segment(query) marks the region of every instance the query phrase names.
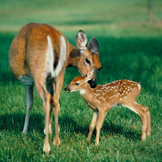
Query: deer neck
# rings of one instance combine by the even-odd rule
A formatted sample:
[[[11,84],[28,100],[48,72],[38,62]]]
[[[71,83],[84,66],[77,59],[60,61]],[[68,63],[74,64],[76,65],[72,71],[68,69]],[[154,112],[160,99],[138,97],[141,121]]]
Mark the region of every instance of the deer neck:
[[[69,54],[67,62],[67,65],[65,66],[70,67],[76,67],[79,61],[80,57],[80,49],[76,47],[69,43]]]
[[[80,90],[80,94],[84,99],[85,100],[88,102],[92,102],[94,97],[94,89],[91,88],[88,83],[82,88],[84,89]]]

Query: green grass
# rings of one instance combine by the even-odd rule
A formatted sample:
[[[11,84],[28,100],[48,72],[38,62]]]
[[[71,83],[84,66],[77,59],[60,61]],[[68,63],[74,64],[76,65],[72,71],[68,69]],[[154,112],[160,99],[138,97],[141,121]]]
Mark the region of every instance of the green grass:
[[[146,1],[134,0],[112,1],[113,0],[99,2],[94,0],[86,1],[76,1],[72,0],[68,1],[62,0],[56,1],[33,1],[7,0],[5,1],[0,1],[0,94],[0,161],[99,161],[140,161],[162,161],[162,141],[161,137],[162,131],[162,66],[162,31],[161,27],[162,13],[160,7],[162,3],[160,0],[153,1],[154,23],[147,23],[146,6]],[[8,64],[8,51],[11,43],[15,35],[22,26],[32,21],[35,22],[48,23],[58,28],[68,39],[73,44],[75,44],[75,35],[79,29],[84,30],[89,40],[93,35],[97,38],[100,48],[100,59],[103,67],[98,74],[97,80],[98,84],[104,84],[119,79],[130,79],[141,83],[142,87],[142,93],[136,98],[139,103],[149,107],[151,115],[151,136],[146,139],[146,141],[141,141],[142,125],[141,118],[136,114],[125,108],[118,106],[112,109],[108,112],[101,130],[100,141],[99,147],[94,145],[94,140],[96,134],[94,130],[90,144],[86,142],[90,122],[92,118],[92,111],[83,100],[78,92],[67,94],[64,89],[74,77],[80,75],[77,69],[73,68],[67,68],[65,75],[64,84],[60,99],[61,110],[59,116],[61,146],[57,147],[52,144],[54,135],[50,136],[51,154],[43,158],[42,153],[44,138],[44,113],[41,100],[35,89],[34,92],[34,104],[31,112],[28,137],[21,134],[24,123],[26,110],[25,103],[25,88],[17,82],[10,72]],[[53,133],[54,131],[54,122],[53,124]]]

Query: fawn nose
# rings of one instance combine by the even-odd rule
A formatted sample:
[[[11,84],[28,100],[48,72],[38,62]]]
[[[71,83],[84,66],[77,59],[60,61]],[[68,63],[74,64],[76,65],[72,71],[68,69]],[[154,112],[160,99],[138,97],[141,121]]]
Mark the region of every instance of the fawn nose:
[[[69,87],[66,87],[65,90],[66,92],[70,92],[70,91]]]

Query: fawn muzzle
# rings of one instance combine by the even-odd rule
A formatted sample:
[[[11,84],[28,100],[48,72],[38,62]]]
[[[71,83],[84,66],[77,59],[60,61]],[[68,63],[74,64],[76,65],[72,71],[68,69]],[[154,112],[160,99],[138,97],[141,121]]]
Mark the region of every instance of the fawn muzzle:
[[[65,89],[65,91],[69,93],[70,92],[70,88],[67,86]]]

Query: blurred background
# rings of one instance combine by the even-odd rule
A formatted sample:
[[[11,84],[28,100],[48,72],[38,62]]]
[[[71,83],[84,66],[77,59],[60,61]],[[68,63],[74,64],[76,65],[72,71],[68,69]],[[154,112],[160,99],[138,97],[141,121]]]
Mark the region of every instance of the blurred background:
[[[0,0],[0,32],[4,31],[11,32],[19,30],[22,26],[30,22],[46,23],[51,25],[56,26],[61,30],[71,30],[81,28],[87,29],[91,29],[98,28],[99,31],[105,28],[114,28],[118,27],[121,28],[124,26],[128,27],[131,26],[135,26],[146,25],[147,23],[151,23],[150,25],[162,26],[162,1],[160,0],[115,0],[100,0],[102,1],[94,0],[33,0],[27,0],[29,1],[21,0]]]

